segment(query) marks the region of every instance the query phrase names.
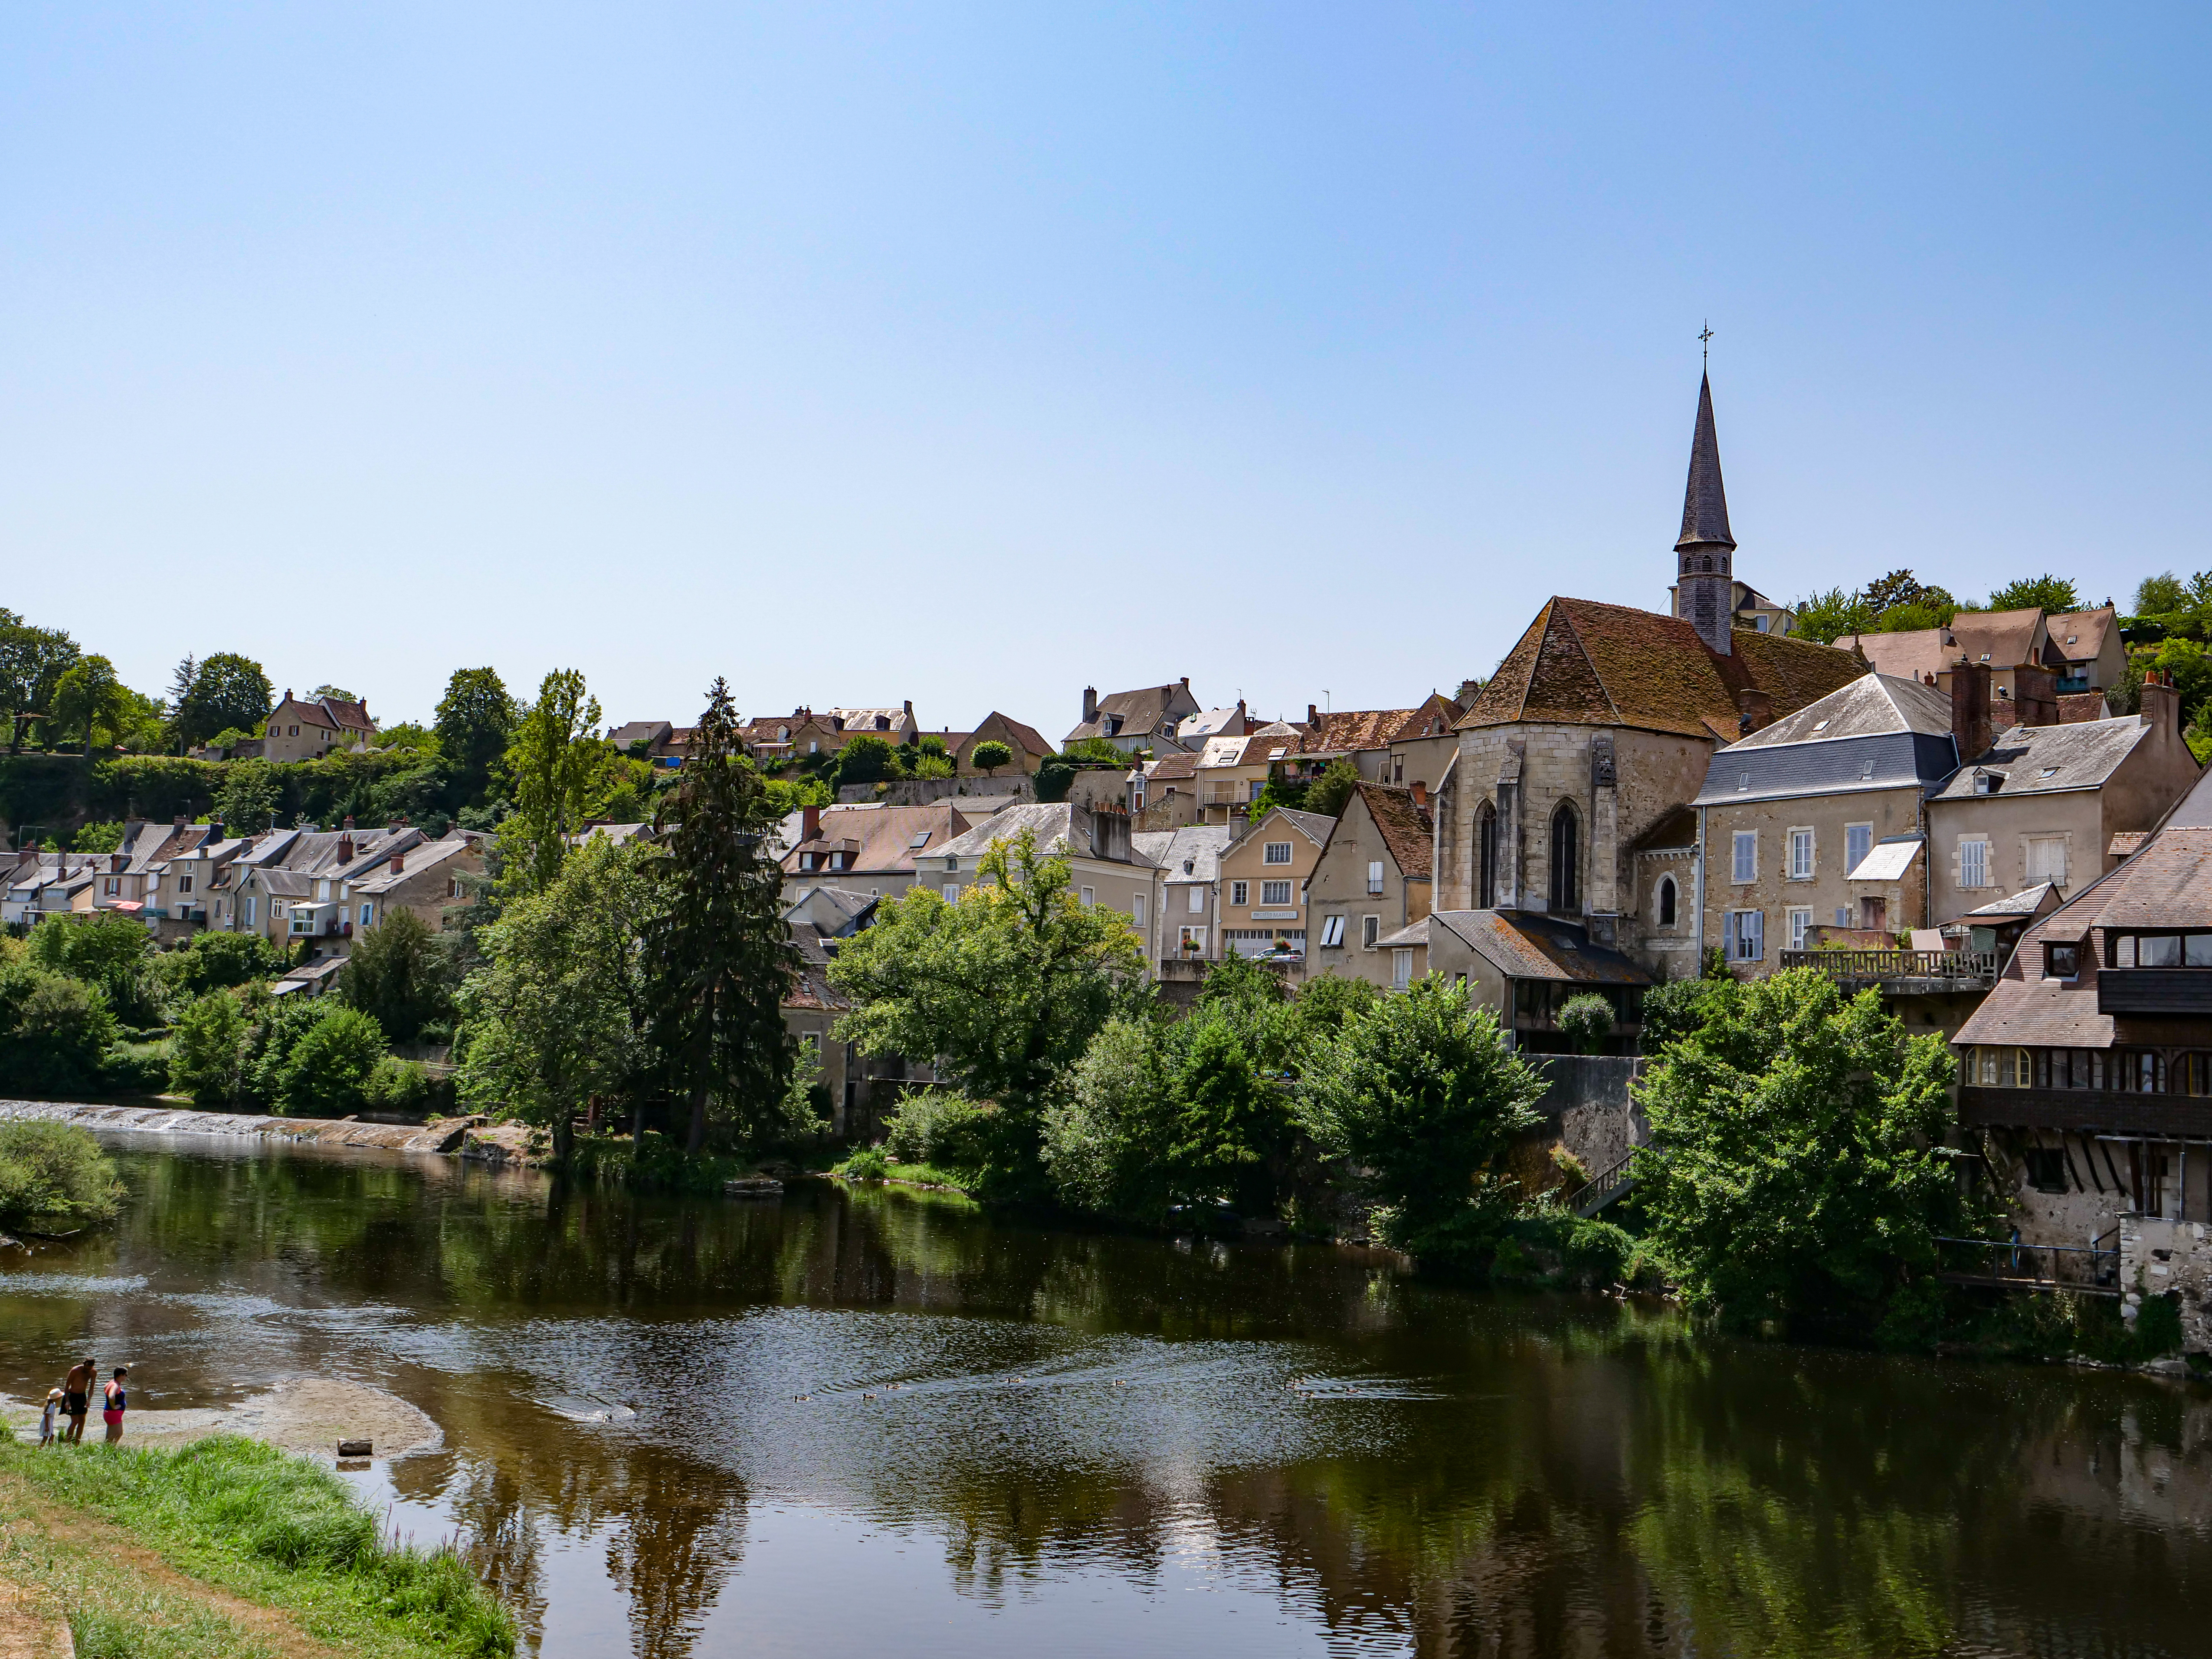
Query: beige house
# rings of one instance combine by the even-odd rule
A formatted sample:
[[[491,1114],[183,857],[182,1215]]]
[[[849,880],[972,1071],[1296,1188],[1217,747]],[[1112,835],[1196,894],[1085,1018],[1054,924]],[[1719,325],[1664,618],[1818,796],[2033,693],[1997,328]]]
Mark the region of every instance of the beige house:
[[[2057,678],[2057,691],[2063,695],[2106,690],[2118,684],[2124,675],[2126,655],[2113,607],[2109,605],[2091,610],[2046,617],[2047,659]]]
[[[1034,836],[1040,853],[1065,857],[1070,865],[1072,886],[1084,906],[1104,906],[1127,915],[1141,941],[1148,961],[1157,960],[1163,872],[1135,846],[1127,813],[1107,810],[1092,811],[1068,803],[1021,803],[1006,808],[942,845],[918,853],[914,882],[953,901],[980,880],[980,864],[994,843],[1010,840],[1026,830]]]
[[[992,740],[1005,744],[1012,752],[1013,759],[996,769],[995,778],[1001,780],[1034,774],[1054,750],[1036,729],[994,710],[971,732],[963,734],[945,734],[948,750],[955,764],[956,775],[963,778],[984,776],[983,769],[975,764],[973,756],[976,745]]]
[[[1916,681],[1870,673],[1712,756],[1704,787],[1696,799],[1704,877],[1695,950],[1718,943],[1739,976],[1762,977],[1783,965],[1783,952],[1809,949],[1816,927],[1888,933],[1928,927],[1923,799],[1956,771],[1958,749],[1950,698]],[[1689,899],[1674,876],[1662,875],[1652,896],[1651,928],[1667,927]]]
[[[1162,878],[1161,900],[1152,948],[1154,957],[1164,963],[1218,961],[1222,951],[1219,911],[1221,897],[1220,859],[1237,836],[1234,827],[1224,825],[1186,825],[1170,831],[1138,830],[1132,836],[1135,853],[1158,866]]]
[[[1386,989],[1402,990],[1425,970],[1425,938],[1385,944],[1430,913],[1433,829],[1424,791],[1364,781],[1356,787],[1341,816],[1332,821],[1304,889],[1311,930],[1306,959],[1307,977],[1326,975],[1365,979]]]
[[[340,902],[356,940],[404,909],[413,913],[434,932],[442,930],[447,912],[466,900],[465,877],[480,874],[483,866],[483,836],[457,829],[444,838],[393,848],[387,854],[349,875],[340,885]]]
[[[745,753],[757,759],[775,760],[836,752],[856,735],[878,736],[895,747],[921,735],[910,699],[900,706],[834,708],[819,713],[802,705],[787,716],[756,718],[739,726],[738,743]]]
[[[1474,701],[1471,695],[1466,705],[1433,692],[1392,737],[1379,767],[1376,780],[1397,787],[1419,787],[1432,793],[1458,749],[1456,726]]]
[[[1243,830],[1224,851],[1220,858],[1222,953],[1252,957],[1282,955],[1310,962],[1305,887],[1336,821],[1325,816],[1276,807],[1258,823]]]
[[[1145,763],[1128,775],[1127,803],[1140,830],[1166,831],[1199,823],[1204,813],[1199,794],[1197,767],[1202,752],[1172,751]]]
[[[1086,687],[1083,694],[1082,719],[1063,740],[1063,748],[1094,738],[1103,739],[1131,754],[1147,750],[1158,754],[1182,746],[1178,735],[1183,722],[1203,713],[1190,690],[1187,675],[1177,683],[1113,693],[1101,700],[1094,688]]]
[[[1262,793],[1276,767],[1297,764],[1303,734],[1286,723],[1274,721],[1243,736],[1229,735],[1210,738],[1197,756],[1194,776],[1201,823],[1231,823],[1243,817]]]
[[[1930,903],[1937,924],[1952,922],[1998,898],[2049,881],[2067,899],[2119,863],[2111,850],[2116,836],[2154,829],[2172,805],[2191,789],[2202,773],[2180,732],[2179,698],[2172,687],[2152,682],[2143,686],[2142,714],[2048,727],[2016,727],[2002,732],[1929,800],[1927,811],[1934,854]]]
[[[981,820],[953,799],[941,799],[927,805],[900,806],[872,803],[803,808],[798,839],[781,860],[786,897],[793,899],[806,888],[827,884],[876,896],[896,897],[912,887],[921,862]]]
[[[1515,1048],[1531,1052],[1565,1052],[1571,1046],[1559,1031],[1558,1014],[1570,999],[1584,993],[1602,996],[1613,1007],[1615,1024],[1607,1050],[1620,1054],[1633,1054],[1640,1029],[1642,993],[1652,981],[1644,969],[1620,951],[1592,944],[1583,927],[1541,915],[1489,910],[1437,911],[1414,927],[1425,940],[1427,970],[1467,986],[1471,1002],[1492,1009]]]
[[[376,730],[367,712],[365,701],[347,701],[328,697],[299,700],[289,688],[265,722],[262,757],[272,762],[294,762],[314,759],[333,750],[365,747],[374,742]]]

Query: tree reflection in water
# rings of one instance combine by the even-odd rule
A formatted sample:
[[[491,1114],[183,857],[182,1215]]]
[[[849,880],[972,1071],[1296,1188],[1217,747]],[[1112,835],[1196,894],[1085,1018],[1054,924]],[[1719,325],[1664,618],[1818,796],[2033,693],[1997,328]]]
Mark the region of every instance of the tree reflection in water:
[[[0,1279],[0,1364],[18,1397],[82,1331],[161,1377],[161,1404],[189,1404],[313,1368],[392,1387],[442,1424],[450,1450],[394,1466],[394,1489],[449,1519],[477,1566],[553,1649],[579,1594],[615,1598],[634,1654],[670,1659],[728,1645],[719,1620],[769,1617],[804,1592],[759,1568],[751,1515],[759,1499],[925,1546],[959,1647],[1018,1652],[1000,1622],[1017,1607],[1058,1607],[1070,1650],[1156,1648],[1161,1625],[1116,1626],[1085,1584],[1105,1577],[1164,1599],[1191,1575],[1267,1599],[1315,1647],[1505,1656],[2185,1653],[2200,1650],[2193,1607],[2212,1602],[2212,1418],[2203,1398],[2142,1380],[1757,1346],[1698,1334],[1663,1305],[1468,1295],[1408,1279],[1388,1259],[1348,1251],[1232,1247],[1048,1230],[899,1193],[799,1189],[781,1206],[641,1199],[433,1163],[147,1152],[121,1145],[139,1199],[119,1229]],[[829,1651],[882,1611],[859,1584],[803,1612]]]

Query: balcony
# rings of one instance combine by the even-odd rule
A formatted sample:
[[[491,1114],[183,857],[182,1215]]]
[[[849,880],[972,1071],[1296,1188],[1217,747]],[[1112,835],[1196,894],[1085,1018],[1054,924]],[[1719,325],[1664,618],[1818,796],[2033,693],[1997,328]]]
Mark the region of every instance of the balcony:
[[[2099,1013],[2145,1016],[2212,1016],[2212,968],[2102,969],[2097,975],[2098,1007]]]
[[[1900,950],[1826,949],[1812,951],[1782,951],[1778,959],[1783,970],[1808,966],[1826,974],[1848,991],[1875,988],[1892,994],[1948,994],[1988,989],[1995,984],[2002,966],[1998,951],[1937,951]]]
[[[1958,1091],[1958,1116],[1961,1125],[1974,1127],[2022,1127],[2152,1139],[2212,1139],[2212,1097],[2170,1093],[2103,1090],[2014,1088],[1962,1084]]]

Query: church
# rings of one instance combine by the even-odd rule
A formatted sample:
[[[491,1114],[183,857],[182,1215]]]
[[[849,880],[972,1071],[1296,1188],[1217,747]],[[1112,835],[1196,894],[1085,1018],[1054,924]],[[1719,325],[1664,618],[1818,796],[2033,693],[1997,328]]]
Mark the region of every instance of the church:
[[[1867,671],[1853,654],[1742,622],[1737,581],[1709,378],[1701,385],[1675,565],[1673,615],[1561,596],[1546,603],[1455,727],[1457,746],[1433,794],[1435,919],[1427,965],[1449,972],[1448,933],[1476,942],[1476,953],[1492,960],[1519,953],[1573,970],[1613,961],[1617,981],[1695,975],[1696,823],[1688,805],[1701,790],[1713,751],[1844,686]]]

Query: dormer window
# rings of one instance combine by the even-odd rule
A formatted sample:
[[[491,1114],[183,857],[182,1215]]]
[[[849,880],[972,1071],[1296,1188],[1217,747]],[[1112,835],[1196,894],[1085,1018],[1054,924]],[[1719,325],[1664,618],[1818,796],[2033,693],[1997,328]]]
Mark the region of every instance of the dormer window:
[[[2045,976],[2060,979],[2070,979],[2077,976],[2079,963],[2079,945],[2077,942],[2046,942],[2045,948]]]

